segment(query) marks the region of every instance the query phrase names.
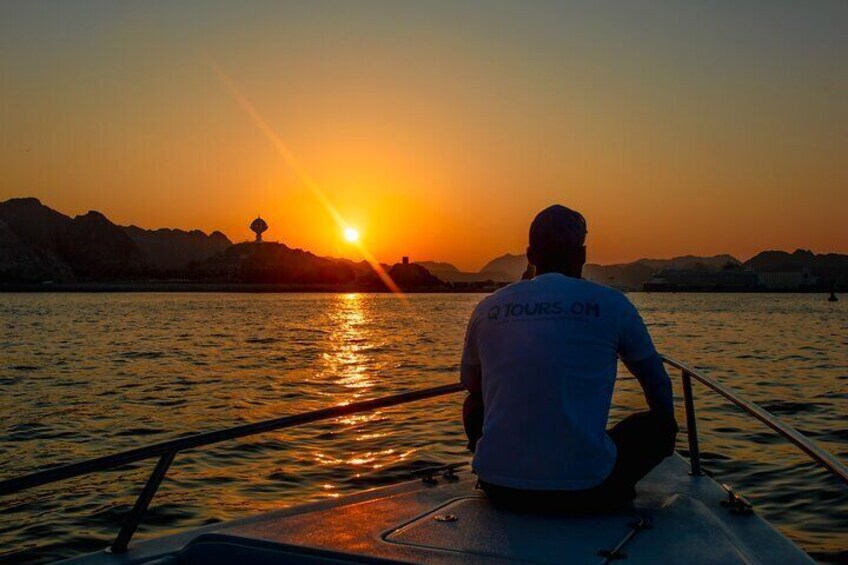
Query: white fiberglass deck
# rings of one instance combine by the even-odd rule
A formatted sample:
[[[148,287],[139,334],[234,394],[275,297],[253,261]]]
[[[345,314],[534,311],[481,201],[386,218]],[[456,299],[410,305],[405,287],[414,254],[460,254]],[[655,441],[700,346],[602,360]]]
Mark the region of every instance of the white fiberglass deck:
[[[728,497],[718,484],[706,476],[692,478],[683,459],[677,455],[668,459],[638,485],[638,497],[633,511],[602,515],[539,515],[496,510],[475,487],[475,476],[465,471],[452,481],[440,477],[435,485],[419,480],[192,531],[173,536],[137,543],[123,555],[94,554],[69,561],[76,564],[139,563],[209,564],[242,563],[272,564],[363,563],[504,563],[508,562],[598,564],[614,562],[626,564],[687,563],[793,564],[814,562],[802,551],[755,513],[736,514],[720,503]]]

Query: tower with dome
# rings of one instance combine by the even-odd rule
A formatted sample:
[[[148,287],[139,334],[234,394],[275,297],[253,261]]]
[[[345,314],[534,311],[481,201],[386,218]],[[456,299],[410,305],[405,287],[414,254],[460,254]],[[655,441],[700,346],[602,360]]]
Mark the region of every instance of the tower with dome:
[[[259,216],[251,222],[250,226],[250,230],[256,234],[255,242],[260,243],[262,242],[262,234],[267,231],[268,227],[267,223]]]

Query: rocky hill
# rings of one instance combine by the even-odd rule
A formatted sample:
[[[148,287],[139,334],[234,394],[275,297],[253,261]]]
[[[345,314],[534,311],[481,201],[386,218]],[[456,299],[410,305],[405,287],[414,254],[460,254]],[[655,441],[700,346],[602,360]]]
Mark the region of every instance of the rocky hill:
[[[835,253],[817,254],[809,250],[797,249],[793,253],[771,250],[761,252],[744,263],[744,266],[765,273],[771,272],[805,270],[818,279],[820,286],[835,286],[841,289],[848,288],[848,255]]]
[[[167,229],[147,230],[131,225],[123,229],[138,247],[144,255],[149,265],[162,271],[183,269],[193,262],[202,261],[230,247],[232,243],[222,232],[215,231],[208,235],[199,230],[185,231],[177,229]]]
[[[678,270],[691,270],[711,272],[718,272],[730,265],[737,266],[741,264],[736,258],[726,254],[705,257],[689,255],[666,259],[641,259],[631,263],[627,263],[607,265],[587,264],[583,271],[586,279],[625,290],[641,290],[644,284],[659,272],[667,269]]]
[[[70,282],[74,281],[74,275],[69,266],[56,256],[53,252],[32,247],[26,244],[16,235],[5,221],[0,220],[0,283],[11,283],[15,282],[36,283],[47,281],[64,282]]]
[[[761,252],[744,263],[745,265],[760,271],[767,271],[790,270],[798,268],[813,268],[817,263],[819,257],[826,257],[824,256],[819,256],[808,250],[798,249],[792,253],[781,251],[770,250]]]
[[[667,259],[642,259],[629,263],[607,265],[587,264],[584,269],[584,277],[592,281],[626,290],[639,290],[658,272],[664,269],[703,269],[711,271],[719,271],[728,264],[739,265],[739,261],[730,255],[725,254],[716,256],[702,257],[690,255]],[[506,254],[492,260],[481,269],[480,273],[496,276],[498,272],[503,278],[494,280],[519,281],[527,266],[526,256],[522,254]]]
[[[72,219],[61,233],[56,245],[57,253],[72,269],[77,279],[94,281],[105,280],[133,279],[143,277],[148,274],[148,264],[144,255],[121,227],[111,222],[102,213],[91,211]]]
[[[522,275],[526,269],[528,263],[525,254],[519,254],[515,255],[507,253],[488,262],[480,271],[481,274],[487,274],[494,280],[500,282],[520,280]]]
[[[415,264],[422,266],[431,273],[458,273],[462,272],[454,265],[446,262],[430,261],[416,261]]]
[[[427,288],[436,288],[444,285],[444,282],[438,277],[433,274],[426,268],[419,264],[410,264],[403,263],[393,265],[387,272],[391,278],[401,289],[405,290]]]
[[[488,281],[499,282],[510,282],[510,278],[506,273],[494,271],[482,272],[471,272],[461,271],[455,266],[449,263],[430,261],[421,261],[414,263],[425,268],[433,275],[446,282],[453,283],[480,283]]]
[[[713,256],[700,256],[688,255],[667,259],[641,259],[635,262],[657,270],[670,269],[680,270],[701,269],[713,271],[719,271],[729,265],[740,265],[741,263],[738,259],[728,254],[720,254]]]
[[[193,279],[220,282],[295,284],[337,284],[354,282],[361,274],[355,263],[319,257],[309,252],[299,249],[293,249],[281,243],[251,243],[235,244],[205,260],[191,266],[189,270],[189,277]]]
[[[584,267],[583,275],[586,279],[623,290],[641,290],[643,284],[651,279],[660,269],[649,265],[641,261],[630,263],[607,265],[588,264]]]
[[[147,231],[134,226],[126,227],[116,225],[99,212],[93,211],[71,218],[44,205],[36,198],[18,198],[0,202],[0,281],[10,283],[137,280],[143,278],[155,278],[188,267],[189,263],[203,260],[230,245],[229,239],[217,232],[209,236],[197,231],[165,230]]]

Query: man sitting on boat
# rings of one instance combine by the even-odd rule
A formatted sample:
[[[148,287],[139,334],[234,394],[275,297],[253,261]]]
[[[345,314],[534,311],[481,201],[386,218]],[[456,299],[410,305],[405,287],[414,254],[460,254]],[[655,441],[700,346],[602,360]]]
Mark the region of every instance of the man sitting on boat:
[[[558,204],[540,212],[531,224],[527,256],[536,273],[534,278],[517,282],[490,295],[476,307],[469,322],[461,365],[461,381],[469,392],[463,413],[475,470],[484,491],[496,503],[512,506],[553,509],[589,509],[621,507],[633,501],[636,483],[673,452],[677,430],[670,381],[639,312],[621,292],[580,278],[586,257],[586,222],[582,215]],[[619,358],[642,385],[649,410],[631,415],[606,431]]]

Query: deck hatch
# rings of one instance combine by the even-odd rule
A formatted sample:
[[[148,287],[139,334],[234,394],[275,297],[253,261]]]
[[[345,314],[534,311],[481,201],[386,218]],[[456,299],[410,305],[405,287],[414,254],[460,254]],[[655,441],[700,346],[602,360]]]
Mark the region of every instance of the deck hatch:
[[[607,561],[599,553],[619,546],[636,528],[642,518],[633,512],[591,515],[532,515],[497,510],[483,497],[469,497],[450,502],[386,534],[384,538],[387,542],[436,550],[471,553],[478,555],[541,563],[603,563]],[[455,516],[454,520],[436,520],[437,516]]]

